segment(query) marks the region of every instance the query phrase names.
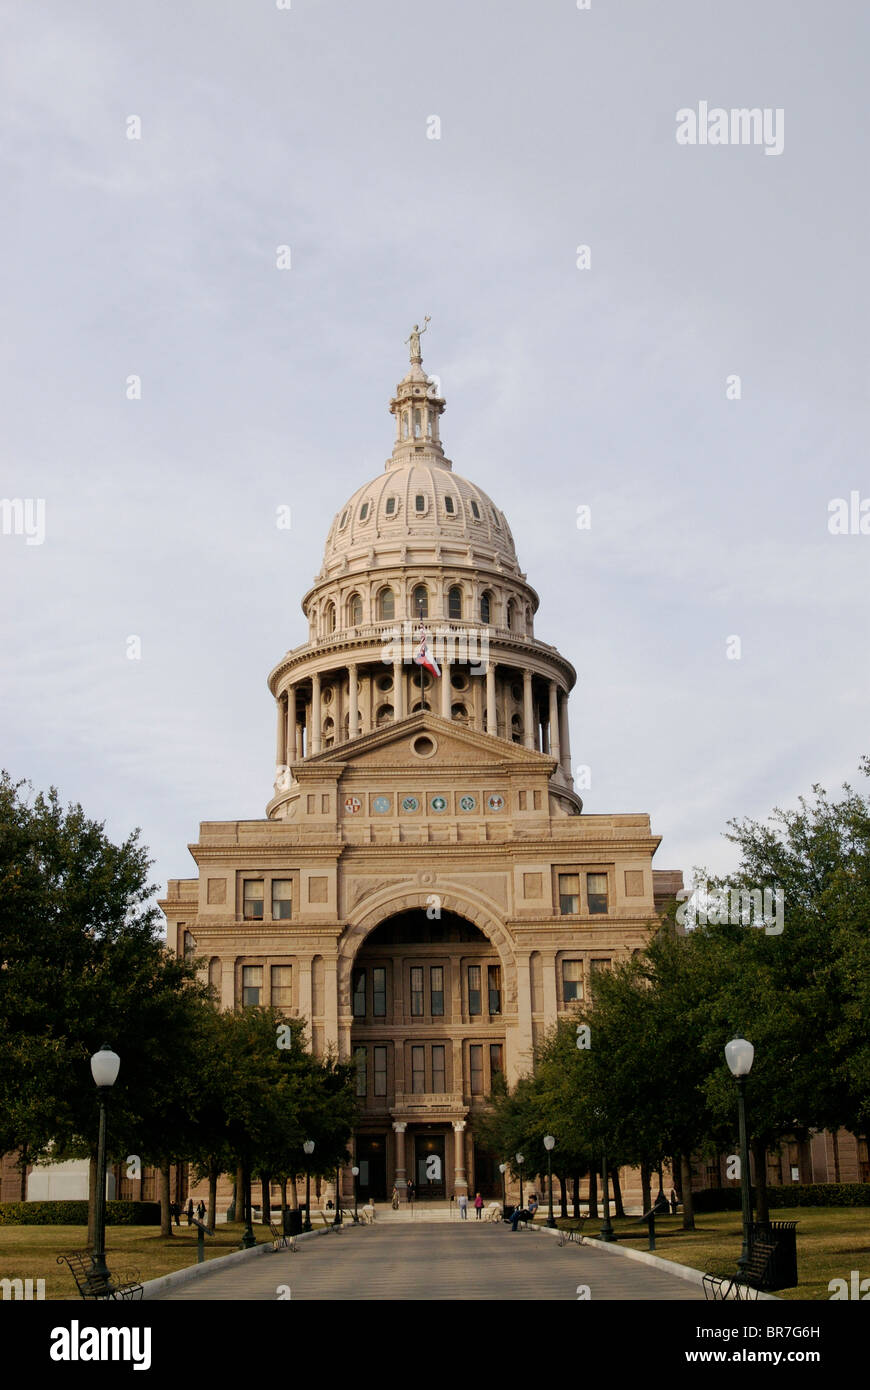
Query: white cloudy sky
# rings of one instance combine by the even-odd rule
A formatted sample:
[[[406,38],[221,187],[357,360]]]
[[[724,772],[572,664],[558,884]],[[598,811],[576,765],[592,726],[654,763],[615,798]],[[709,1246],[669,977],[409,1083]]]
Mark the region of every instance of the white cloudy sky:
[[[186,849],[202,819],[262,817],[274,774],[274,715],[265,675],[285,650],[306,639],[299,601],[316,571],[329,522],[347,495],[382,469],[394,433],[386,404],[407,363],[404,341],[413,322],[432,314],[424,365],[443,380],[447,454],[509,514],[523,567],[541,595],[537,635],[558,645],[579,670],[571,717],[573,756],[593,769],[588,811],[649,811],[663,840],[658,866],[728,868],[734,854],[721,835],[729,816],[762,816],[820,782],[834,789],[856,773],[867,736],[869,537],[828,534],[828,500],[869,491],[868,194],[864,112],[870,20],[860,0],[823,6],[803,0],[594,0],[588,12],[571,0],[439,0],[438,5],[327,0],[153,0],[144,6],[16,0],[2,12],[2,496],[46,499],[45,544],[2,535],[2,766],[81,803],[117,836],[140,824],[160,883],[194,870]],[[785,148],[677,146],[676,113],[699,104],[783,108]],[[142,376],[142,401],[124,399],[128,374]],[[292,506],[292,531],[274,527],[277,504]],[[741,375],[743,399],[725,400],[727,374]],[[292,246],[292,270],[275,269],[277,245]],[[592,505],[592,530],[576,530],[579,503]],[[126,659],[127,635],[142,637],[142,661]],[[575,268],[578,243],[592,246],[591,270]],[[725,659],[730,634],[742,638],[742,659]],[[141,117],[142,140],[126,139],[126,119]],[[426,139],[428,116],[441,117],[441,140]]]

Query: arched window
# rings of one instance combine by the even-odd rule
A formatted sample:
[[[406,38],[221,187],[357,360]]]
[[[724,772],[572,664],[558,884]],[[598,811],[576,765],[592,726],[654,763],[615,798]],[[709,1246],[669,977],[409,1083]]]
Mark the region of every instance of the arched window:
[[[517,744],[522,743],[522,724],[519,716],[515,714],[512,718],[511,723],[511,733],[512,741]]]
[[[356,627],[362,624],[363,609],[362,599],[359,594],[353,594],[350,598],[348,604],[349,622],[351,626]]]
[[[422,428],[421,413],[419,409],[415,409],[414,414],[414,438],[417,439],[421,438]]]
[[[333,718],[329,717],[323,722],[323,745],[325,749],[334,745],[335,739],[335,726]]]
[[[330,634],[335,631],[336,621],[335,605],[330,601],[326,606],[324,614],[324,625],[326,634]]]
[[[388,587],[381,590],[378,599],[378,604],[379,616],[381,620],[389,621],[395,619],[395,597],[393,591]]]
[[[428,618],[428,591],[424,585],[419,585],[414,588],[412,598],[412,616],[414,619],[423,618]]]
[[[489,624],[491,620],[492,605],[491,604],[491,596],[489,592],[485,592],[481,595],[480,604],[480,621],[485,624]]]
[[[196,943],[195,939],[190,931],[185,930],[183,937],[183,952],[185,960],[189,962],[194,959],[196,951]]]
[[[421,707],[421,703],[419,699],[412,705],[412,713],[420,711]],[[431,710],[430,703],[425,699],[422,704],[422,709],[427,711]]]
[[[506,609],[506,626],[508,630],[513,630],[515,621],[515,604],[512,599],[508,601]]]
[[[448,597],[448,617],[453,620],[460,620],[462,617],[462,592],[460,586],[454,586],[449,590]]]
[[[468,723],[468,710],[466,705],[462,703],[457,703],[452,705],[451,710],[452,719],[457,722]]]
[[[376,723],[377,727],[382,727],[393,722],[394,710],[392,704],[383,704],[378,708],[376,716]]]
[[[402,435],[403,439],[407,439],[409,434],[409,415],[407,411],[402,412]]]

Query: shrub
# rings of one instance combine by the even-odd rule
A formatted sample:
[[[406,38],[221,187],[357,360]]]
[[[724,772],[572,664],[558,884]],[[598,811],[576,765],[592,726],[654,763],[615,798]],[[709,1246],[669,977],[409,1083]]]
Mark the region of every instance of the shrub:
[[[77,1225],[86,1226],[88,1221],[88,1202],[84,1200],[54,1200],[46,1201],[0,1203],[0,1225]],[[106,1225],[155,1225],[160,1223],[160,1203],[119,1200],[106,1202]]]
[[[768,1187],[768,1203],[770,1208],[788,1208],[806,1206],[856,1207],[870,1206],[870,1184],[853,1183],[847,1184],[826,1183],[822,1184],[796,1184]],[[739,1211],[741,1207],[741,1193],[739,1187],[693,1191],[693,1201],[696,1212]],[[755,1193],[753,1188],[753,1202],[755,1202]]]

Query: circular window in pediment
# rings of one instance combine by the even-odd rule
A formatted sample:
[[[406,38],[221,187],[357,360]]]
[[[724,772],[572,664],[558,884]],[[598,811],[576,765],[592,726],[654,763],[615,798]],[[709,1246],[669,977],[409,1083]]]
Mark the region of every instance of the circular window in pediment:
[[[421,734],[411,741],[411,750],[416,756],[425,758],[432,757],[437,750],[437,745],[434,739],[430,736],[425,734]]]

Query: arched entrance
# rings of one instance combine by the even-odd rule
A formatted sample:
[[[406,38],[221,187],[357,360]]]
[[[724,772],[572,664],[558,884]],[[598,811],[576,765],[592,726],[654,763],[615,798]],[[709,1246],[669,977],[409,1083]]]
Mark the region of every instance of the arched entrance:
[[[361,1114],[356,1140],[360,1196],[384,1201],[397,1185],[401,1198],[425,1201],[449,1198],[485,1183],[488,1195],[496,1196],[491,1158],[475,1146],[474,1120],[484,1112],[494,1082],[505,1070],[506,1029],[510,1023],[502,958],[489,937],[475,924],[458,912],[411,907],[390,914],[367,934],[353,957],[347,982],[350,1019],[350,1047]]]

